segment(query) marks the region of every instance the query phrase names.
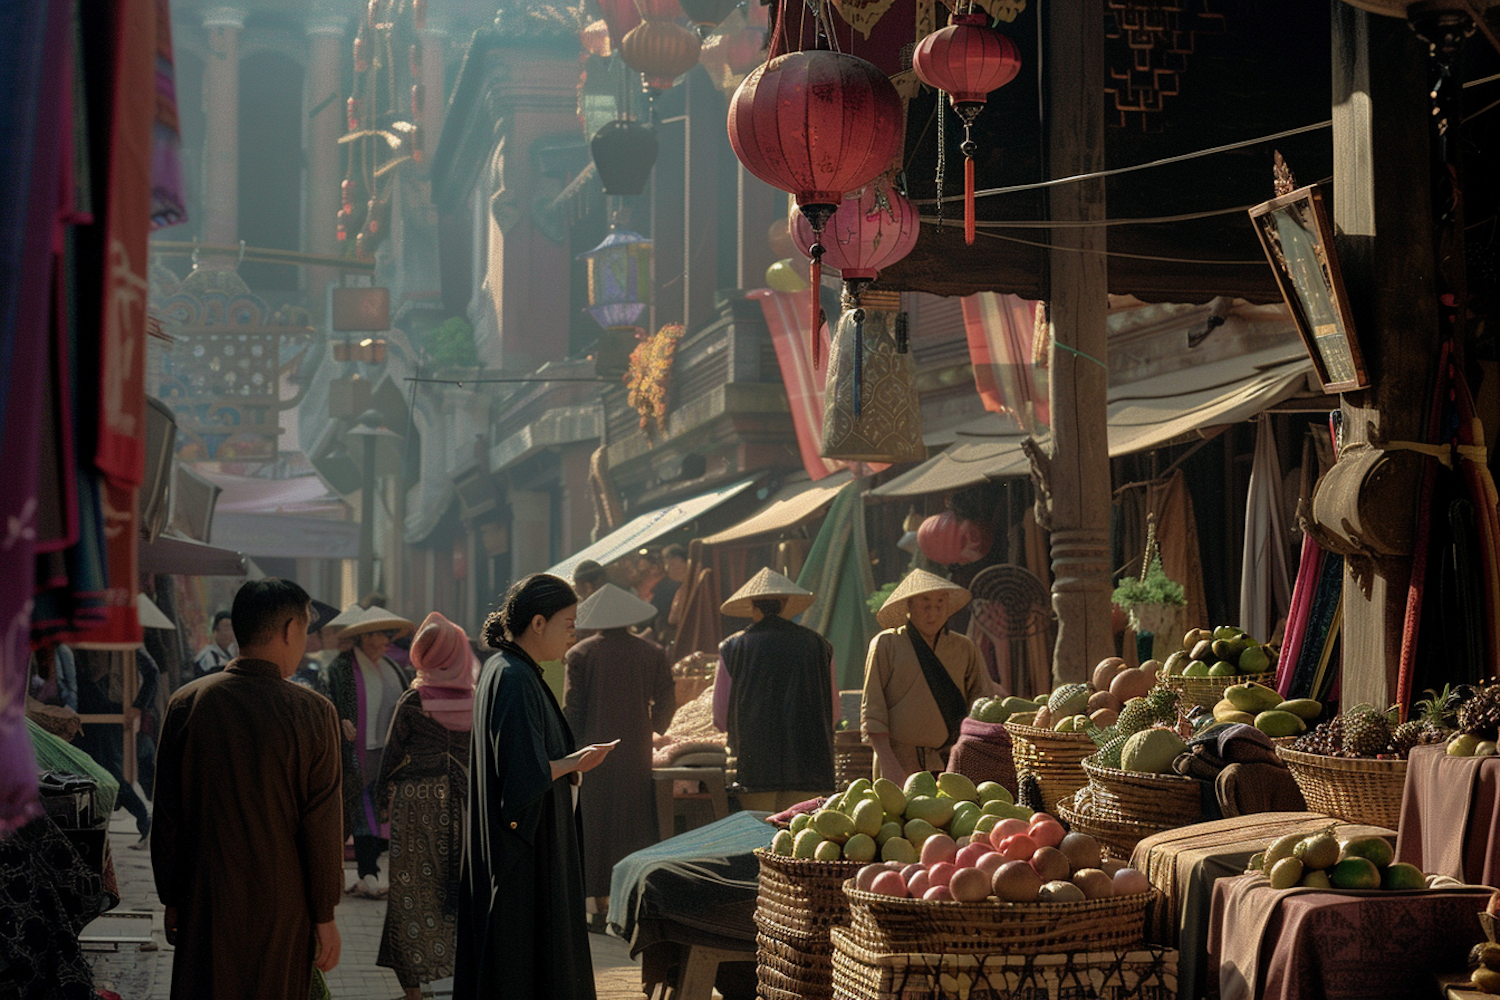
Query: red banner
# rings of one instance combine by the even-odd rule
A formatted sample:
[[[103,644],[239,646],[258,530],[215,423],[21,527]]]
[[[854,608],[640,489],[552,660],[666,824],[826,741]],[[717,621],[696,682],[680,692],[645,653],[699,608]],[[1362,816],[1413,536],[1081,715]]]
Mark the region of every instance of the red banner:
[[[1050,424],[1049,390],[1046,370],[1033,363],[1038,304],[1013,295],[982,292],[963,297],[962,302],[964,321],[976,386],[987,411],[1011,415],[1022,430],[1033,433],[1045,430]]]

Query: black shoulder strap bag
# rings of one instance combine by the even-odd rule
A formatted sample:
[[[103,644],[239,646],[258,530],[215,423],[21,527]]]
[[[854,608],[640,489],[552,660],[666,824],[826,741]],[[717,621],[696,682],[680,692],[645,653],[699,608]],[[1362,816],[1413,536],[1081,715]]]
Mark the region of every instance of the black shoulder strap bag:
[[[960,734],[960,726],[968,711],[963,695],[935,653],[914,628],[908,625],[907,631],[925,679],[938,707],[948,731],[947,746],[955,743]]]

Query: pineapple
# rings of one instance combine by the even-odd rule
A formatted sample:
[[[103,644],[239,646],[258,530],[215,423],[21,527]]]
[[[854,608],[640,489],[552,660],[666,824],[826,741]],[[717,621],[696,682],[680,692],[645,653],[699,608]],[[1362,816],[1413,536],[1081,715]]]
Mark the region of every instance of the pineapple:
[[[1101,749],[1096,758],[1099,764],[1103,766],[1117,769],[1121,768],[1121,759],[1124,746],[1131,734],[1117,736]]]
[[[1497,737],[1497,730],[1500,730],[1500,684],[1492,684],[1480,689],[1475,695],[1460,706],[1457,713],[1457,727],[1461,732],[1474,735],[1483,740],[1494,741]]]
[[[1398,756],[1405,757],[1414,746],[1443,742],[1455,726],[1461,701],[1455,689],[1450,685],[1445,685],[1441,692],[1428,689],[1423,692],[1427,697],[1414,703],[1415,714],[1412,718],[1396,727],[1392,734],[1392,748]]]
[[[1392,737],[1390,722],[1386,714],[1375,710],[1366,704],[1345,713],[1343,729],[1342,748],[1346,756],[1357,757],[1375,757],[1387,751]]]

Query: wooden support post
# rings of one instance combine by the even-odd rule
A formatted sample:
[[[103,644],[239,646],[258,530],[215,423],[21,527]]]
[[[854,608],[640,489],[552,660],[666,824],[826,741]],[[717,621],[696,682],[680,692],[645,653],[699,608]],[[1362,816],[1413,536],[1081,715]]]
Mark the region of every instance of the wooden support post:
[[[1343,395],[1344,444],[1369,440],[1372,432],[1386,440],[1421,440],[1436,361],[1437,312],[1425,45],[1402,20],[1373,16],[1341,2],[1332,5],[1332,31],[1335,245],[1372,387]],[[1346,569],[1343,591],[1342,703],[1387,706],[1395,695],[1409,578],[1409,561],[1389,560],[1382,563],[1367,592]],[[1390,515],[1412,517],[1419,484],[1411,478],[1412,504]]]
[[[1110,598],[1110,535],[1111,476],[1107,446],[1106,401],[1108,382],[1106,331],[1107,273],[1105,229],[1080,227],[1053,230],[1049,265],[1049,300],[1053,341],[1049,373],[1053,449],[1050,472],[1053,603],[1059,622],[1053,665],[1054,682],[1085,681],[1094,662],[1113,652]],[[1048,75],[1049,175],[1057,177],[1096,171],[1104,167],[1104,32],[1102,7],[1096,4],[1054,4],[1047,13],[1047,50],[1055,55]],[[1061,221],[1100,220],[1106,207],[1102,180],[1053,188],[1049,194],[1051,219]]]

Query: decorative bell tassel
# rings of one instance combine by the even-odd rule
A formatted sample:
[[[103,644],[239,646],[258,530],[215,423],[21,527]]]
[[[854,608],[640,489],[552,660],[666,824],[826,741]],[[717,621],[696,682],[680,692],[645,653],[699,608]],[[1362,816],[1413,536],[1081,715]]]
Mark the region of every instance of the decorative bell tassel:
[[[976,236],[975,197],[975,173],[974,154],[977,150],[977,145],[969,135],[973,120],[971,116],[966,116],[965,127],[965,139],[960,147],[965,157],[965,189],[964,196],[965,218],[965,245],[973,245]]]
[[[852,370],[853,387],[852,406],[854,416],[856,420],[862,415],[862,391],[864,360],[864,345],[863,326],[866,312],[861,308],[855,308],[853,316],[855,322],[854,351]]]

